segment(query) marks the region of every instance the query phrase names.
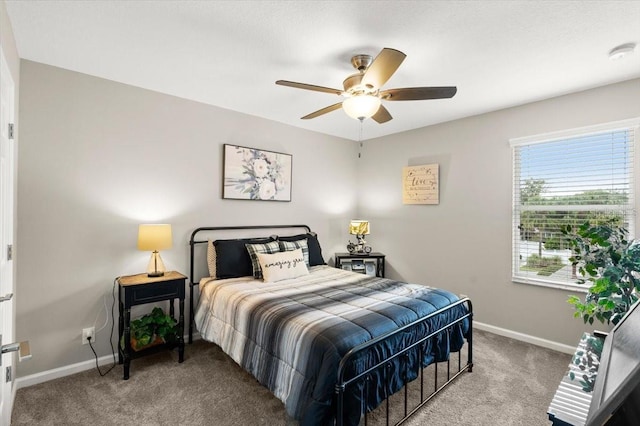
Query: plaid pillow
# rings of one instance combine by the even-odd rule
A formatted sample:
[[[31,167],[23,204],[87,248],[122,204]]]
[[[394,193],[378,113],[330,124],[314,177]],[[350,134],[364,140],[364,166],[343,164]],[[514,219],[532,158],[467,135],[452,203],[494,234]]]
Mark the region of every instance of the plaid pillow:
[[[263,274],[258,258],[257,253],[268,254],[272,254],[280,252],[280,247],[277,241],[273,241],[268,243],[260,244],[245,244],[250,258],[252,263],[253,273],[254,278],[259,279],[263,279]]]
[[[298,249],[302,250],[303,255],[307,268],[310,267],[309,260],[309,251],[308,246],[307,239],[303,239],[295,241],[285,241],[279,240],[278,242],[280,246],[280,251],[290,251]]]

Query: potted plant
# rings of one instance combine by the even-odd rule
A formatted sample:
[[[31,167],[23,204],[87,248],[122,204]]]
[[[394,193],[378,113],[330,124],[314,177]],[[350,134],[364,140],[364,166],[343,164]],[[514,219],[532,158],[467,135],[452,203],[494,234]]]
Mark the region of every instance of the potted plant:
[[[174,318],[167,314],[159,307],[154,307],[152,312],[141,317],[135,320],[131,321],[131,347],[137,351],[157,344],[174,342],[177,337],[177,322]]]
[[[576,318],[581,317],[585,323],[593,324],[594,319],[607,324],[617,324],[634,302],[638,300],[638,292],[640,292],[640,245],[628,239],[628,230],[619,224],[614,219],[597,225],[592,225],[588,222],[575,229],[569,225],[563,227],[562,232],[568,239],[573,255],[569,259],[578,272],[578,284],[592,283],[583,302],[578,296],[569,296],[568,303],[574,306]]]

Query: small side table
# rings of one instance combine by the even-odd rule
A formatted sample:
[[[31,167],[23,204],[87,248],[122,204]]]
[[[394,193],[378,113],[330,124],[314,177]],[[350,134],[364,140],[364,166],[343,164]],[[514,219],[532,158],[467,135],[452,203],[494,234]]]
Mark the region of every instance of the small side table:
[[[129,276],[123,276],[118,279],[119,289],[119,334],[118,343],[119,363],[124,365],[124,380],[128,380],[131,359],[137,358],[167,347],[175,347],[175,345],[161,345],[139,351],[132,351],[130,337],[131,306],[170,300],[170,315],[175,318],[174,305],[175,298],[179,299],[179,315],[177,324],[178,336],[179,364],[184,361],[184,316],[185,282],[187,277],[175,271],[171,271],[160,277],[148,277],[146,273]]]
[[[335,253],[335,267],[341,269],[347,270],[364,274],[371,276],[375,276],[383,278],[385,273],[385,255],[378,252],[373,252],[368,254],[364,253]]]

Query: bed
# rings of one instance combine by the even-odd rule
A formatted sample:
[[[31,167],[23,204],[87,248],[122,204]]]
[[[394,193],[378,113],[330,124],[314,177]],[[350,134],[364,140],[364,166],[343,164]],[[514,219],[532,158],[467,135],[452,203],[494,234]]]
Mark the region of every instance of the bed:
[[[356,425],[367,420],[367,414],[386,401],[386,421],[389,425],[389,397],[405,388],[399,425],[465,371],[472,371],[472,306],[470,300],[445,290],[360,274],[331,267],[325,263],[317,237],[306,224],[238,227],[202,227],[192,232],[191,239],[189,343],[196,327],[202,338],[217,345],[284,403],[287,414],[303,425]],[[420,379],[420,401],[412,407],[408,406],[407,383]],[[260,237],[217,239],[211,235],[222,231],[251,231]],[[427,395],[423,372],[427,366],[435,367],[434,387]],[[203,261],[202,250],[197,254],[197,246],[206,247],[206,271],[196,263]],[[446,377],[438,377],[438,365],[446,364]],[[466,361],[462,363],[462,348],[467,347]],[[196,290],[200,293],[196,310],[194,300]],[[451,360],[457,352],[457,367]],[[284,230],[303,233],[286,234]]]

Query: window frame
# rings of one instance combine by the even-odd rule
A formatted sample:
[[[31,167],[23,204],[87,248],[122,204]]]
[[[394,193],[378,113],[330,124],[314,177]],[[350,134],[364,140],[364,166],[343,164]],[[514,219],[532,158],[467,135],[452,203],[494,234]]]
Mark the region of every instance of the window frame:
[[[640,142],[640,117],[629,119],[570,129],[509,139],[512,157],[512,218],[511,227],[512,241],[511,248],[512,282],[519,284],[526,284],[587,293],[588,287],[577,283],[563,283],[542,278],[526,277],[520,274],[520,250],[519,231],[520,219],[516,217],[516,212],[525,211],[520,204],[520,191],[521,175],[517,165],[518,158],[516,148],[520,147],[559,141],[601,133],[619,131],[623,130],[632,132],[631,150],[633,154],[632,162],[629,201],[625,206],[631,206],[629,217],[629,237],[634,238],[637,227],[637,214],[639,210],[640,172],[640,153],[638,149]],[[599,210],[590,205],[588,211]],[[571,210],[576,211],[580,210],[574,206]],[[540,211],[535,208],[531,211]]]

